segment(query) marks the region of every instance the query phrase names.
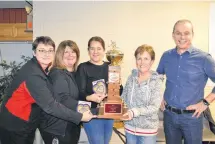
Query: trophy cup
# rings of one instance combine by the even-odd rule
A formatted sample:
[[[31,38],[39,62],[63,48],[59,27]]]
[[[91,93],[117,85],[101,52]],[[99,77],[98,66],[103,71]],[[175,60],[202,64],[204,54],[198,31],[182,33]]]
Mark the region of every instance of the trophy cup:
[[[120,91],[121,73],[121,69],[120,64],[122,61],[124,54],[118,50],[116,48],[116,43],[112,41],[110,47],[112,48],[106,54],[107,59],[111,64],[109,65],[108,72],[108,86],[107,95],[108,93],[107,99],[106,99],[100,103],[98,113],[98,118],[103,118],[119,120],[121,117],[122,119],[123,114],[127,112],[127,108],[126,106],[120,97]]]

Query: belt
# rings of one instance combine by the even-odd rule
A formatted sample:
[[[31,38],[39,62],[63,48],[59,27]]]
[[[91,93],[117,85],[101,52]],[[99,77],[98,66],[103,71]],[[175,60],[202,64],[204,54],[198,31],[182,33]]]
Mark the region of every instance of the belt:
[[[184,114],[188,113],[186,114],[190,113],[194,113],[196,111],[194,110],[189,110],[179,109],[172,107],[168,105],[165,105],[165,108],[172,112],[176,113],[177,114]]]

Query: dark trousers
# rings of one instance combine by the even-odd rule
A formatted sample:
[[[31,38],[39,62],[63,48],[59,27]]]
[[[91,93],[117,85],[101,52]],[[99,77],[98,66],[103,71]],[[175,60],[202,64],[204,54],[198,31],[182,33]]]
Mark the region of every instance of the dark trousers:
[[[213,124],[213,123],[209,121],[209,125],[210,129],[213,133],[214,135],[215,133],[215,124]]]
[[[192,117],[193,113],[189,114],[177,114],[168,110],[165,110],[164,113],[164,129],[166,141],[166,144],[182,144],[182,138],[184,139],[184,143],[187,144],[202,144],[203,126],[203,115],[198,118],[194,117]]]
[[[33,144],[34,139],[35,135],[35,130],[29,131],[9,131],[5,129],[0,127],[0,138],[1,144]]]
[[[67,125],[66,132],[65,130],[65,134],[64,136],[60,135],[53,134],[49,132],[43,131],[45,130],[40,130],[41,135],[45,143],[46,144],[78,144],[79,139],[80,135],[80,126],[74,125],[75,124],[71,125]]]

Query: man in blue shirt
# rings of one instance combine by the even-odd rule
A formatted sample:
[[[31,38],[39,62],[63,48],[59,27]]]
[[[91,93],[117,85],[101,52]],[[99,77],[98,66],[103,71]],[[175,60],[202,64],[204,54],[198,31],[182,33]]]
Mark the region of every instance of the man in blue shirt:
[[[182,138],[184,138],[185,144],[202,144],[203,118],[202,112],[207,109],[209,105],[215,98],[215,86],[211,92],[204,100],[204,89],[209,77],[215,83],[215,62],[209,54],[202,51],[192,46],[192,41],[194,33],[192,23],[188,20],[180,20],[175,23],[172,34],[176,47],[165,52],[162,56],[158,67],[157,72],[161,74],[165,74],[167,79],[166,82],[166,87],[164,95],[163,105],[165,105],[164,118],[164,130],[167,144],[182,144]]]

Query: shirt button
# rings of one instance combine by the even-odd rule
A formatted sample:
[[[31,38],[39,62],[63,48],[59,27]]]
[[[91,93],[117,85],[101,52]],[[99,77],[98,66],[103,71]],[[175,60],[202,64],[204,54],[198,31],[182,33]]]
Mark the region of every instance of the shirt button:
[[[179,66],[178,66],[179,68],[181,67]]]

